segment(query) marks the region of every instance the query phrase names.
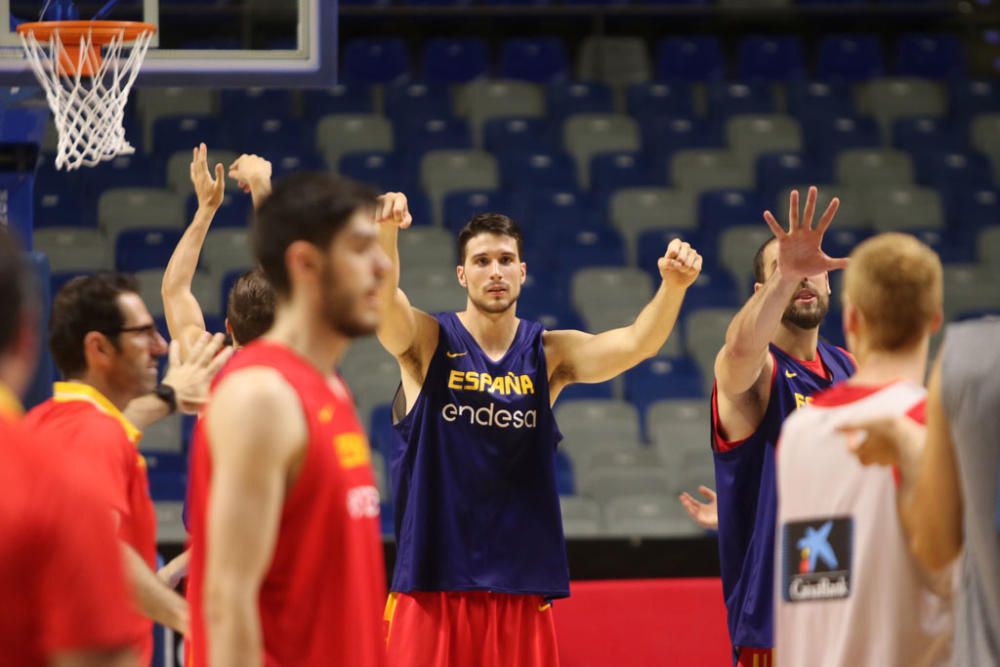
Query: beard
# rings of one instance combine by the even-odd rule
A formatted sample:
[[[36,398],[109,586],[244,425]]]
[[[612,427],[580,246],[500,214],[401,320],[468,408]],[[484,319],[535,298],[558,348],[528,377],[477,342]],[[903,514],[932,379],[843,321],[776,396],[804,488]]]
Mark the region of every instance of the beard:
[[[375,333],[378,322],[377,315],[367,315],[364,310],[363,300],[364,293],[352,293],[345,289],[338,289],[322,290],[322,316],[327,325],[342,335],[349,338],[357,338],[367,336]],[[338,281],[334,278],[331,266],[328,264],[322,268],[322,280],[324,285],[336,285]]]
[[[475,297],[469,290],[469,299],[475,308],[481,312],[494,315],[502,314],[515,306],[519,298],[519,292],[515,294],[511,293],[508,299],[498,301],[491,298],[482,299]]]
[[[816,301],[811,304],[797,304],[794,299],[785,310],[782,316],[782,322],[792,325],[805,330],[814,329],[820,326],[829,309],[829,299],[817,293]]]

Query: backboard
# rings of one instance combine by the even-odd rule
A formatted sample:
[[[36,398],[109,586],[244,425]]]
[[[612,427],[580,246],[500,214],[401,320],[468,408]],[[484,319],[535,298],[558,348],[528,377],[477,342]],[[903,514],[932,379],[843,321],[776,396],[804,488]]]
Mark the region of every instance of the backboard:
[[[123,21],[141,21],[157,25],[158,32],[140,72],[137,85],[209,86],[216,87],[321,87],[336,84],[337,24],[337,0],[118,0],[102,18]],[[47,19],[53,18],[52,3],[42,0],[0,0],[0,86],[34,85],[34,78],[23,55],[20,39],[13,27],[18,23],[38,20],[49,4]],[[108,3],[104,0],[81,0],[73,3],[80,19],[92,19]]]

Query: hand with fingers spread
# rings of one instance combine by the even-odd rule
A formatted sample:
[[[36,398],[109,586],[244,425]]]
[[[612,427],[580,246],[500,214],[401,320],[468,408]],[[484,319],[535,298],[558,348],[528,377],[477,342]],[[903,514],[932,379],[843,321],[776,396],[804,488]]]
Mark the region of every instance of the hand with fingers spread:
[[[673,239],[670,243],[664,256],[658,260],[658,268],[665,284],[669,287],[685,289],[695,282],[702,269],[702,257],[690,244],[679,239]]]
[[[174,389],[179,412],[186,414],[197,414],[207,400],[211,382],[216,374],[230,358],[233,352],[232,348],[222,349],[226,338],[220,333],[213,336],[205,332],[192,347],[186,359],[182,360],[179,342],[175,339],[171,342],[169,350],[169,368],[162,382]]]
[[[215,165],[215,175],[214,179],[208,168],[207,157],[207,148],[204,142],[197,147],[193,149],[193,157],[190,167],[190,177],[196,193],[199,208],[215,212],[223,202],[225,186],[223,165],[219,163]]]
[[[821,245],[823,237],[833,220],[839,207],[839,199],[834,197],[820,219],[816,228],[812,225],[818,193],[816,187],[809,187],[805,207],[800,218],[798,190],[793,190],[790,195],[789,226],[787,232],[783,229],[770,211],[765,211],[764,219],[778,240],[778,267],[783,275],[799,279],[846,267],[848,262],[846,258],[831,258],[822,251]]]
[[[381,223],[391,223],[395,224],[402,229],[408,228],[412,223],[412,216],[409,211],[407,199],[405,195],[400,193],[389,192],[382,195],[378,198],[376,206],[375,217],[376,222]]]
[[[702,503],[686,492],[679,495],[680,501],[691,518],[700,526],[708,530],[718,530],[717,494],[711,489],[703,485],[697,490],[708,502]]]

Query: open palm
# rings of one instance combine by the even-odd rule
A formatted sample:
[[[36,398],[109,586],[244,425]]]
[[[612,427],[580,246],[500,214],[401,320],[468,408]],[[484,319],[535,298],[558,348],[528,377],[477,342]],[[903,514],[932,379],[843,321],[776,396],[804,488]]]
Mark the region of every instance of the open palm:
[[[823,252],[821,246],[823,237],[833,220],[839,207],[839,198],[833,198],[816,227],[812,225],[818,193],[816,187],[810,187],[800,221],[799,200],[798,190],[793,190],[790,195],[789,216],[789,227],[787,231],[781,226],[770,211],[765,211],[764,218],[766,222],[778,241],[778,267],[783,274],[804,277],[818,274],[833,270],[846,268],[849,261],[845,258],[831,258]]]

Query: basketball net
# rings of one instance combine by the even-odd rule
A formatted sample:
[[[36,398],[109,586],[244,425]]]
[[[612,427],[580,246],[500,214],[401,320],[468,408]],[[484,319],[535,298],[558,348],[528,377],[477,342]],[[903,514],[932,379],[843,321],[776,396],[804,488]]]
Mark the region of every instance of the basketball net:
[[[21,24],[18,28],[25,54],[36,77],[44,89],[49,105],[53,112],[58,135],[56,168],[69,171],[134,153],[135,149],[125,138],[124,113],[129,94],[155,32],[155,26],[142,23],[106,21],[52,21]]]

